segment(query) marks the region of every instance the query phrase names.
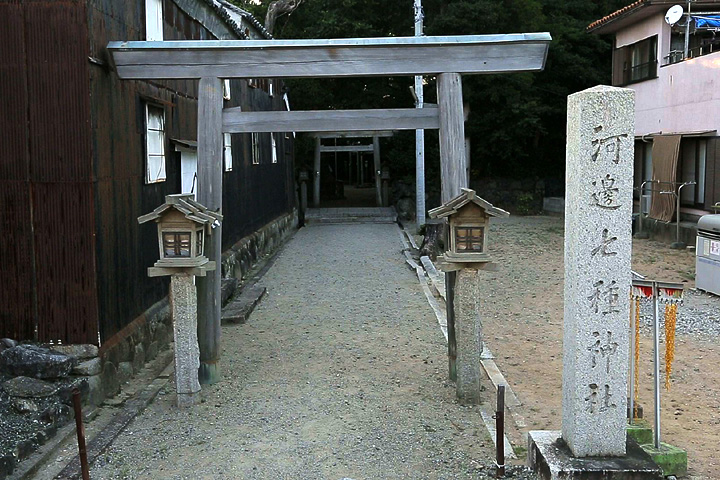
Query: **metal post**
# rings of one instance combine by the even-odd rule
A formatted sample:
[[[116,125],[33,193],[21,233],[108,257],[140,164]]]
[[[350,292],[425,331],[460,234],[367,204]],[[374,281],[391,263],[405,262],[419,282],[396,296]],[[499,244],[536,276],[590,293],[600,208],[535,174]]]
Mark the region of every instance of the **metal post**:
[[[635,344],[636,340],[635,319],[636,312],[635,311],[635,303],[631,295],[630,309],[631,315],[630,314],[631,322],[631,346],[630,350],[631,354],[630,364],[629,381],[630,386],[629,405],[630,416],[629,421],[630,425],[634,424],[635,412],[634,395],[635,397],[635,384],[634,382],[636,365],[635,364]]]
[[[660,448],[661,439],[660,428],[660,371],[659,348],[659,334],[658,291],[657,282],[652,282],[653,314],[654,357],[654,428],[654,444],[656,449]]]
[[[416,130],[416,222],[418,226],[425,224],[425,216],[426,212],[425,205],[425,186],[424,163],[424,130]],[[415,36],[422,36],[424,16],[421,0],[414,0]],[[414,80],[414,88],[416,99],[416,108],[423,108],[424,104],[423,76],[416,76]]]
[[[373,136],[373,156],[375,177],[376,199],[376,205],[381,208],[382,204],[382,193],[381,189],[382,187],[381,170],[380,147],[379,139],[377,136]]]
[[[320,203],[320,181],[321,159],[321,140],[319,136],[315,140],[315,152],[313,174],[313,206],[318,207]]]
[[[85,437],[85,433],[82,418],[81,395],[79,388],[73,388],[72,393],[72,398],[75,416],[78,445],[82,476],[83,480],[90,480]]]
[[[504,439],[504,407],[505,385],[498,385],[497,396],[496,421],[496,467],[496,477],[501,478],[505,476],[505,462]]]
[[[690,32],[691,14],[690,16],[691,8],[691,1],[688,1],[688,12],[686,20],[685,42],[684,45],[684,59],[687,59],[689,55],[689,40]]]

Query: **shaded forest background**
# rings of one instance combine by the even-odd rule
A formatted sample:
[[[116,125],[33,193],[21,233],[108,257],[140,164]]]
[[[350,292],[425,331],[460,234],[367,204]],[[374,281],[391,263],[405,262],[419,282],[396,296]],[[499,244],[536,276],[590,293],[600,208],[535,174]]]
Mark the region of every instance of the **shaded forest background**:
[[[564,180],[566,96],[594,85],[610,82],[611,64],[611,40],[584,32],[588,24],[630,3],[626,0],[423,0],[426,35],[454,35],[533,32],[549,31],[553,38],[544,72],[463,76],[463,93],[472,110],[465,127],[471,140],[471,175],[473,179],[492,177],[546,179],[546,185],[562,188]],[[411,36],[414,32],[413,0],[305,0],[294,13],[279,18],[275,26],[275,38],[321,38]],[[287,80],[293,110],[363,108],[407,108],[415,105],[410,90],[412,77],[307,80]],[[383,157],[393,159],[389,162],[392,176],[414,182],[414,132],[404,132],[383,142]],[[439,188],[439,157],[436,132],[426,132],[426,176],[428,189]],[[238,5],[252,12],[262,22],[270,1],[234,0]],[[299,166],[308,165],[312,158],[310,141],[298,135],[297,157]],[[436,102],[435,79],[429,76],[425,90],[425,102]]]

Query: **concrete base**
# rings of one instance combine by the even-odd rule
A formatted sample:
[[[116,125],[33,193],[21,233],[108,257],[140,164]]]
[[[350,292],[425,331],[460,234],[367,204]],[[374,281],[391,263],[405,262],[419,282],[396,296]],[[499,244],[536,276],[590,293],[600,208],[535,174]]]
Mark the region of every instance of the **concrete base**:
[[[627,435],[640,445],[649,444],[653,442],[653,433],[652,429],[647,421],[640,419],[635,419],[634,423],[627,426]]]
[[[687,455],[686,451],[672,445],[660,442],[660,449],[654,449],[654,444],[643,444],[642,449],[649,454],[655,463],[661,467],[665,476],[673,475],[677,477],[684,477],[687,473]]]
[[[221,376],[219,367],[217,363],[207,363],[201,361],[200,366],[198,371],[199,383],[202,385],[211,385],[216,383],[221,380]]]
[[[562,438],[560,431],[529,431],[528,436],[528,466],[536,472],[538,479],[547,480],[567,480],[571,479],[594,480],[663,480],[663,470],[655,464],[648,454],[631,439],[627,441],[627,454],[623,457],[588,457],[582,458],[574,457]]]

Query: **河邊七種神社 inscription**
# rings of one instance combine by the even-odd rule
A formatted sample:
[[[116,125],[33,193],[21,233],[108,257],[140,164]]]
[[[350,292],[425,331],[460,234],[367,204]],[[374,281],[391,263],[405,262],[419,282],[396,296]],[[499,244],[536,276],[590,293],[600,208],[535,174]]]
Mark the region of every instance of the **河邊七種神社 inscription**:
[[[630,273],[634,116],[634,94],[632,90],[600,86],[571,95],[568,100],[565,239],[565,296],[562,436],[576,457],[624,456],[626,444],[626,404],[627,366],[623,359],[627,359],[629,344],[628,332]]]

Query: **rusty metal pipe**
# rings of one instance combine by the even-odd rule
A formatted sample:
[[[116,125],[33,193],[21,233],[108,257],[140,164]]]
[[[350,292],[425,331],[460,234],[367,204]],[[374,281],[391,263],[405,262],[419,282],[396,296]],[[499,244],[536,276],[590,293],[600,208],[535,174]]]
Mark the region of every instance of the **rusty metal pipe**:
[[[72,390],[72,397],[75,416],[78,445],[82,476],[82,480],[90,480],[85,437],[84,427],[82,417],[81,395],[80,391],[77,387]]]
[[[499,385],[497,391],[497,405],[495,419],[496,417],[496,478],[502,478],[505,476],[505,462],[504,439],[504,409],[505,385]]]

